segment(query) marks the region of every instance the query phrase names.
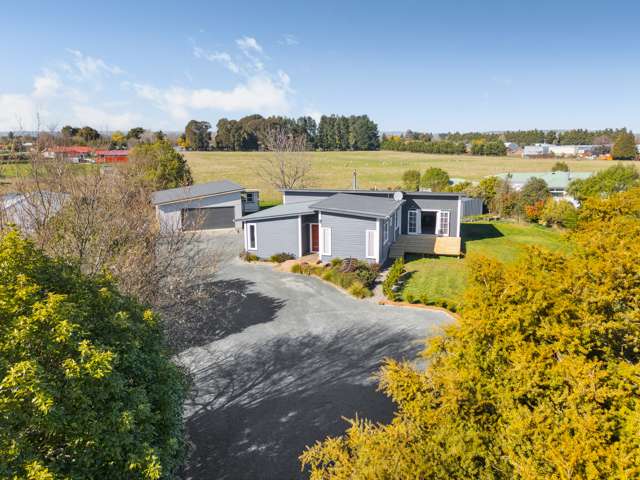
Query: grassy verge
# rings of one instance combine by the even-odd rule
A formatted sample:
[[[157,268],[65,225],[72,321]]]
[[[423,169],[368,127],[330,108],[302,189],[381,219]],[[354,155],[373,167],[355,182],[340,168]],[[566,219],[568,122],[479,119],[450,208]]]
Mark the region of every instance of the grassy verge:
[[[466,254],[481,254],[508,263],[517,260],[525,251],[527,246],[534,245],[554,251],[567,251],[569,246],[558,231],[536,225],[529,225],[498,222],[463,223],[462,233]],[[409,257],[406,262],[407,280],[402,291],[402,298],[407,301],[420,301],[424,298],[436,304],[444,303],[459,304],[467,283],[467,260],[448,257],[425,258]]]

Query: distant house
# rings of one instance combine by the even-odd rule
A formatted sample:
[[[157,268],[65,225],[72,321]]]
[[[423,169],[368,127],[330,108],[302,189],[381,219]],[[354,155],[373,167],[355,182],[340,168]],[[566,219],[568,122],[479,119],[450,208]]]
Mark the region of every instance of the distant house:
[[[550,156],[550,148],[549,150],[550,145],[546,144],[536,144],[534,145],[528,145],[524,147],[522,154],[523,158],[540,157]]]
[[[88,162],[93,151],[91,147],[81,146],[56,146],[45,151],[43,155],[47,158],[57,158],[72,162],[73,163],[81,163]]]
[[[504,145],[509,152],[514,152],[518,150],[519,149],[519,145],[517,143],[511,142],[504,142]]]
[[[515,173],[503,173],[494,175],[504,180],[508,180],[515,190],[519,190],[532,178],[541,178],[546,182],[553,198],[558,200],[563,199],[571,201],[575,204],[575,200],[566,193],[569,185],[573,180],[589,178],[594,173],[590,172],[568,172],[558,171],[556,172],[537,172]]]
[[[57,213],[62,207],[68,195],[67,194],[50,192],[40,192],[31,194],[11,193],[5,194],[0,196],[0,224],[5,226],[11,224],[15,225],[25,233],[32,233],[38,224],[45,221]]]
[[[95,158],[95,163],[123,163],[128,161],[129,150],[97,150],[94,152]]]
[[[460,254],[461,242],[460,231],[463,193],[356,190],[291,189],[283,191],[283,204],[240,217],[244,230],[245,249],[262,258],[267,258],[276,253],[285,252],[300,257],[309,254],[317,254],[323,262],[338,258],[356,258],[372,263],[384,263],[387,259],[402,256],[406,253]]]
[[[233,182],[225,180],[206,183],[154,192],[152,196],[152,202],[156,209],[157,218],[162,227],[180,229],[184,231],[203,230],[213,230],[239,228],[241,223],[235,219],[251,212],[256,212],[259,208],[259,194],[257,190],[248,190]]]

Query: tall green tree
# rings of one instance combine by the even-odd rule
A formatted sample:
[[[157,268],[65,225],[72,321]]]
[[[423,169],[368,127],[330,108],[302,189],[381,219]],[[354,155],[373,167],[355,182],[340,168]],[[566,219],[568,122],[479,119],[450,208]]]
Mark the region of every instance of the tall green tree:
[[[164,346],[159,318],[129,298],[121,295],[108,278],[90,280],[64,263],[47,258],[28,241],[11,232],[0,237],[0,407],[0,476],[5,478],[43,479],[66,478],[155,479],[172,477],[182,460],[182,401],[186,392],[184,377],[170,360]]]
[[[189,149],[198,151],[207,150],[208,151],[211,137],[210,133],[211,125],[208,121],[205,121],[190,120],[185,128],[185,138],[188,145]]]
[[[408,191],[418,191],[420,187],[420,182],[421,178],[419,170],[411,169],[410,170],[406,170],[403,174],[402,178],[403,184],[404,189]]]
[[[640,414],[640,353],[637,347],[640,336],[640,274],[640,245],[633,239],[640,238],[640,189],[607,199],[593,198],[583,206],[577,228],[571,237],[571,254],[554,253],[533,248],[517,263],[508,267],[488,258],[471,258],[470,283],[459,320],[442,336],[430,341],[423,355],[425,369],[419,370],[410,362],[388,361],[381,372],[381,389],[397,404],[392,422],[381,424],[355,418],[343,437],[330,438],[309,448],[300,458],[314,480],[344,480],[358,478],[395,479],[563,479],[628,479],[640,476],[640,442],[637,437]]]
[[[98,131],[93,128],[88,126],[84,126],[77,131],[77,136],[86,142],[90,142],[95,141],[100,139],[100,135]]]
[[[127,134],[127,139],[131,139],[140,140],[145,131],[144,128],[140,127],[134,127],[129,130]]]
[[[450,178],[447,172],[437,167],[431,167],[426,170],[422,176],[421,181],[421,188],[436,192],[441,191],[445,191],[449,185]]]
[[[622,131],[616,138],[615,142],[612,147],[611,152],[612,158],[615,160],[633,160],[638,156],[638,152],[636,148],[635,136],[632,132]]]
[[[142,143],[135,146],[131,151],[129,155],[129,167],[139,174],[145,181],[149,182],[152,189],[159,190],[173,188],[191,185],[193,181],[192,175],[189,167],[183,155],[177,152],[169,142],[165,140],[161,140],[154,143]]]

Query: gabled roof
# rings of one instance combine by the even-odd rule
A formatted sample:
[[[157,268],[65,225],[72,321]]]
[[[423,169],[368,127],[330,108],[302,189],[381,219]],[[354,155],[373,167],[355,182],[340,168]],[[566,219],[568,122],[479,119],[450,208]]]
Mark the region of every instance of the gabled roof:
[[[394,213],[394,212],[402,202],[387,198],[370,196],[338,193],[323,200],[311,204],[310,207],[314,210],[365,216],[370,217],[385,218]]]
[[[218,181],[171,189],[154,192],[152,195],[152,202],[154,205],[177,202],[191,199],[211,196],[245,190],[242,186],[228,180]]]
[[[260,220],[274,218],[312,214],[316,212],[309,206],[312,204],[317,202],[315,200],[308,202],[302,202],[290,204],[282,204],[261,210],[257,212],[246,215],[235,220],[247,221]]]

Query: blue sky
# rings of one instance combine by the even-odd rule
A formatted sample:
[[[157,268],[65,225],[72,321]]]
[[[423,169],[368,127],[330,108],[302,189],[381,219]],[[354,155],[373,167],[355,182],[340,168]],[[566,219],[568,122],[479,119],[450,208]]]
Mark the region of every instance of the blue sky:
[[[368,114],[385,131],[412,129],[425,131],[627,127],[640,131],[640,34],[640,1],[454,1],[444,2],[408,1],[385,2],[365,1],[280,2],[276,1],[123,1],[97,2],[45,1],[22,1],[3,4],[0,44],[2,48],[2,73],[0,77],[0,131],[33,128],[37,112],[44,127],[89,124],[99,129],[123,129],[138,125],[153,129],[180,130],[191,117],[216,123],[220,117],[237,118],[250,113],[291,115]]]

